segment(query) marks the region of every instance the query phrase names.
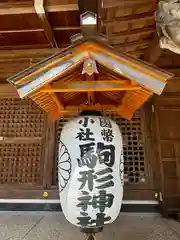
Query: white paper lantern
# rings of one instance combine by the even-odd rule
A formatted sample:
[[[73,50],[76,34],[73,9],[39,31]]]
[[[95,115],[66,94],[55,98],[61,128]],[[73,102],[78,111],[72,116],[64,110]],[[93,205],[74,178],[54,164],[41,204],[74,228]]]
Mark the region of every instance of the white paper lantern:
[[[95,116],[81,116],[66,123],[62,130],[59,147],[58,177],[59,181],[60,199],[63,212],[68,221],[77,226],[85,228],[94,227],[99,227],[112,222],[116,219],[120,211],[122,201],[123,193],[123,153],[122,136],[118,126],[115,122],[107,118]]]

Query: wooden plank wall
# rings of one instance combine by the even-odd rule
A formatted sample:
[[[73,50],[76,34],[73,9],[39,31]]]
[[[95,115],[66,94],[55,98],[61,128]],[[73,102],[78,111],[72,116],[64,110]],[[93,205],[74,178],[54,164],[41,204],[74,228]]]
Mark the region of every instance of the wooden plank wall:
[[[155,161],[157,161],[156,167],[160,170],[156,172],[156,178],[159,183],[157,187],[162,194],[162,210],[164,215],[167,216],[174,213],[180,212],[180,123],[180,96],[168,95],[164,95],[158,98],[154,98],[153,102],[154,110],[154,129],[155,139],[155,154],[156,152]],[[159,172],[159,176],[157,176],[157,172]]]
[[[157,192],[159,191],[162,192],[162,213],[166,216],[172,215],[176,214],[180,212],[180,123],[180,77],[180,72],[176,65],[179,60],[179,55],[172,54],[169,59],[165,59],[161,58],[159,65],[165,68],[168,68],[169,71],[175,74],[174,78],[168,81],[168,83],[162,96],[158,97],[157,96],[153,97],[152,103],[154,112],[153,114],[152,123],[154,136],[152,137],[154,145],[154,158],[156,162],[153,169],[158,169],[155,174],[155,180]]]

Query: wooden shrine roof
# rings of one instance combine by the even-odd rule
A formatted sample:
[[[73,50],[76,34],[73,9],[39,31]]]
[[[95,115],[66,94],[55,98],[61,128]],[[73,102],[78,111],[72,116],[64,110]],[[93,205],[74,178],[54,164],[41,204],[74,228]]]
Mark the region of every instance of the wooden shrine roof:
[[[17,90],[21,98],[29,97],[33,100],[42,108],[50,114],[54,119],[74,110],[77,112],[87,108],[99,110],[104,110],[103,107],[109,108],[110,111],[114,111],[126,119],[131,119],[135,111],[154,93],[161,94],[166,84],[166,81],[173,76],[146,63],[119,53],[105,43],[103,38],[99,36],[95,38],[83,38],[66,49],[40,62],[9,78],[8,80]]]

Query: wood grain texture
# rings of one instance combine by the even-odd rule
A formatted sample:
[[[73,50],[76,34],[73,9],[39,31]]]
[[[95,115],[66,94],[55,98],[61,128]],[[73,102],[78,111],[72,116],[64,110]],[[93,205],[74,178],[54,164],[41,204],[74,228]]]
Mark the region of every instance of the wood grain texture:
[[[44,136],[44,143],[43,141],[44,149],[43,156],[44,160],[43,171],[43,187],[48,189],[51,187],[52,183],[52,179],[53,179],[52,175],[53,169],[54,160],[55,148],[55,123],[50,120],[47,115],[46,120]]]
[[[179,125],[180,111],[180,97],[176,96],[176,101],[172,102],[172,97],[165,96],[167,97],[162,96],[162,100],[158,101],[154,100],[155,108],[155,116],[156,116],[155,120],[157,144],[158,157],[161,182],[161,190],[163,198],[163,202],[162,209],[166,217],[172,212],[176,212],[180,211],[180,203],[179,199],[180,193],[180,163],[179,165],[180,157],[180,129]],[[171,105],[168,104],[171,102]]]

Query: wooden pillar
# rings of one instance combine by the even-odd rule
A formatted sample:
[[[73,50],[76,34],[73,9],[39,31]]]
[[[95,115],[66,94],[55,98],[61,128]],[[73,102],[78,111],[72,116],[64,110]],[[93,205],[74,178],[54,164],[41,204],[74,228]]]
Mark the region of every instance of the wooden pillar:
[[[42,166],[43,170],[42,172],[43,176],[43,188],[49,189],[50,188],[52,184],[52,180],[53,176],[52,177],[53,171],[54,160],[55,154],[55,122],[53,122],[47,115],[45,126],[44,139],[44,143],[43,160],[44,165]]]

